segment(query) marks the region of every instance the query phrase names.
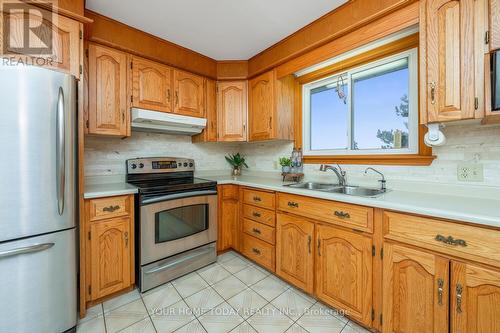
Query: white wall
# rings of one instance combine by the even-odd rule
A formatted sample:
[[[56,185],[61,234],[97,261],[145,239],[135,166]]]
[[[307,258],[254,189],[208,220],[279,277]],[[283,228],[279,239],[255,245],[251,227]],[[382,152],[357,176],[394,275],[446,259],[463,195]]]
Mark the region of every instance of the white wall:
[[[275,163],[280,156],[289,156],[293,147],[291,142],[276,142],[233,144],[217,143],[191,144],[190,137],[147,133],[133,132],[133,136],[127,139],[87,137],[86,142],[85,160],[87,176],[108,175],[125,175],[125,160],[129,158],[155,156],[169,156],[195,158],[198,171],[208,171],[229,170],[229,166],[224,159],[224,155],[239,151],[246,156],[251,171],[263,171],[276,172]],[[384,172],[388,181],[420,181],[436,183],[457,184],[469,184],[457,182],[457,166],[459,162],[473,160],[475,154],[479,154],[480,161],[484,166],[484,181],[479,183],[471,183],[471,185],[492,186],[500,186],[500,126],[482,126],[478,124],[467,124],[465,125],[448,125],[444,130],[448,140],[445,146],[434,148],[434,154],[438,156],[431,166],[419,167],[374,166]],[[365,166],[348,165],[343,167],[348,171],[348,175],[351,180],[362,178]],[[319,175],[318,165],[307,165],[305,169],[306,174]]]

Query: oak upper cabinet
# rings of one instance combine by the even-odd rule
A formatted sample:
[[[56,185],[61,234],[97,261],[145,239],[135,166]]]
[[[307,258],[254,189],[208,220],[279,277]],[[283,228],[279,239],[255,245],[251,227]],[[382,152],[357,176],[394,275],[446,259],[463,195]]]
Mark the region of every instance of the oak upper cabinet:
[[[316,256],[316,294],[319,299],[336,308],[345,311],[354,319],[366,325],[371,327],[372,293],[372,237],[356,232],[348,231],[338,228],[317,224],[316,229],[316,241],[317,245]]]
[[[173,79],[175,97],[174,98],[174,112],[183,115],[203,118],[205,115],[205,91],[204,78],[190,73],[178,70],[174,70]]]
[[[276,71],[272,70],[261,75],[249,81],[249,141],[255,141],[279,139],[286,140],[293,140],[294,91],[295,83],[293,76],[289,76],[279,79],[276,76]]]
[[[123,52],[96,44],[89,44],[88,51],[88,91],[87,134],[103,135],[124,136],[130,135],[130,130],[127,93],[127,54]]]
[[[32,56],[38,58],[34,63],[39,66],[60,71],[74,75],[78,79],[82,73],[83,39],[83,25],[76,21],[28,4],[19,3],[15,3],[16,8],[12,10],[7,9],[8,2],[5,2],[0,10],[4,27],[10,26],[8,42],[5,55],[11,56],[24,63],[28,61],[32,61]],[[24,35],[26,26],[33,27],[37,27],[37,34],[31,33],[29,40],[29,45],[26,45]],[[24,16],[24,11],[19,9],[20,5],[30,9],[29,16]],[[39,53],[27,48],[28,47],[32,49],[40,48],[44,51]]]
[[[473,264],[456,262],[452,261],[450,295],[451,302],[450,307],[451,321],[450,325],[452,333],[479,333],[477,332],[489,333],[500,332],[500,271],[484,268]]]
[[[218,188],[219,197],[218,220],[218,230],[217,251],[223,251],[232,248],[238,249],[238,245],[239,243],[237,233],[239,222],[239,211],[240,207],[239,202],[239,187],[236,185],[219,185]]]
[[[246,141],[247,137],[247,129],[246,125],[247,121],[247,81],[219,81],[217,84],[217,92],[218,136],[218,141],[232,142],[237,141]]]
[[[131,262],[131,247],[130,218],[124,218],[108,220],[90,224],[90,254],[89,258],[92,269],[90,282],[92,287],[90,293],[92,299],[98,299],[124,289],[130,286],[131,270],[133,270],[133,265]]]
[[[500,50],[500,0],[489,0],[490,7],[489,10],[489,24],[490,46],[490,50]]]
[[[314,272],[314,223],[303,218],[277,213],[276,236],[276,273],[284,279],[291,282],[291,283],[309,293],[313,293],[314,280],[313,276]]]
[[[443,333],[448,332],[449,260],[433,254],[399,245],[385,243],[384,248],[383,271],[383,333],[402,332]]]
[[[172,81],[172,74],[173,70],[169,67],[161,64],[138,57],[131,56],[131,101],[132,107],[164,112],[173,112],[172,103],[173,98]]]
[[[218,133],[217,124],[218,124],[217,117],[217,99],[216,94],[217,84],[215,80],[205,79],[205,116],[207,120],[206,128],[199,134],[192,137],[192,142],[196,143],[199,142],[216,142]]]
[[[484,14],[485,0],[421,0],[420,5],[420,95],[421,123],[433,123],[478,118],[484,117],[484,40],[486,29]]]

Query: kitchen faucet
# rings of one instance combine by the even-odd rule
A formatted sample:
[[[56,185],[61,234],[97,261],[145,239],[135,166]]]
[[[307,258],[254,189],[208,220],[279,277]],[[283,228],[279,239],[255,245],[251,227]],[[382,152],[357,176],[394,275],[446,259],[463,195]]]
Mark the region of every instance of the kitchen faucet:
[[[325,172],[329,170],[332,170],[336,175],[339,181],[339,185],[342,186],[347,186],[346,171],[342,170],[342,168],[337,163],[337,167],[332,166],[330,165],[326,165],[322,164],[320,167],[320,171]]]
[[[370,170],[381,175],[382,179],[378,181],[381,183],[381,189],[382,191],[386,191],[386,182],[385,177],[382,173],[375,169],[371,167],[369,167],[365,170],[365,174],[367,174]]]

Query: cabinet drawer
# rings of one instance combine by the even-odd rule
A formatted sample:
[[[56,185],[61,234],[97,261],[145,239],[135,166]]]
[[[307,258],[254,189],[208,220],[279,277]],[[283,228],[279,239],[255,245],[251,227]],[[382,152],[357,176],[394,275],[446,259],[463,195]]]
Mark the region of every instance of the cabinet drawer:
[[[275,220],[275,212],[270,210],[264,209],[257,207],[245,204],[244,206],[243,204],[243,216],[246,218],[274,227],[276,223]]]
[[[372,233],[373,231],[373,208],[336,202],[332,201],[294,195],[278,193],[278,209],[284,211],[310,218],[319,220],[323,222],[327,222],[342,226]]]
[[[267,242],[274,245],[275,243],[275,229],[266,225],[246,219],[244,219],[243,226],[243,231],[248,234]]]
[[[275,270],[275,248],[271,245],[254,237],[248,235],[244,233],[243,236],[243,244],[242,253],[250,259],[270,270],[273,271]]]
[[[389,239],[405,243],[459,257],[491,264],[496,266],[500,265],[500,231],[473,226],[422,217],[390,212],[384,212],[384,235],[385,239]]]
[[[243,201],[244,203],[258,206],[266,208],[273,209],[274,211],[275,205],[275,197],[274,193],[260,191],[249,189],[243,189]]]
[[[116,196],[114,197],[109,197],[89,200],[89,220],[92,221],[111,218],[114,217],[125,216],[130,215],[131,207],[131,196]]]
[[[224,199],[233,199],[238,200],[239,196],[239,186],[235,185],[220,185],[219,187],[221,191],[222,197]]]

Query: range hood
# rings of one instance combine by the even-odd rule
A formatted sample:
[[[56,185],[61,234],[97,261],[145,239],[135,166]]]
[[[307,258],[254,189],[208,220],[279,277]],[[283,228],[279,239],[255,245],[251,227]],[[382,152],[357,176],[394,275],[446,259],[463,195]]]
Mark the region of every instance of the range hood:
[[[184,135],[193,135],[201,133],[206,126],[207,120],[204,118],[199,118],[179,115],[175,114],[153,111],[136,108],[132,108],[131,113],[131,124],[132,130],[138,131],[157,132]]]

